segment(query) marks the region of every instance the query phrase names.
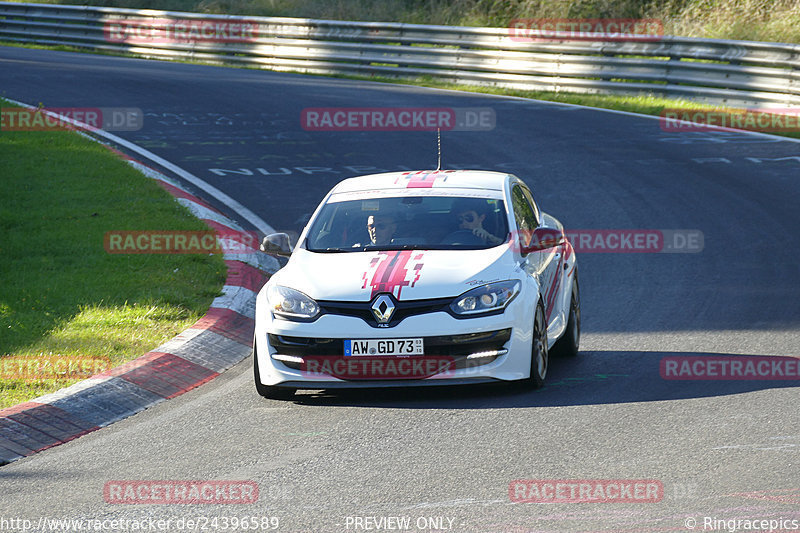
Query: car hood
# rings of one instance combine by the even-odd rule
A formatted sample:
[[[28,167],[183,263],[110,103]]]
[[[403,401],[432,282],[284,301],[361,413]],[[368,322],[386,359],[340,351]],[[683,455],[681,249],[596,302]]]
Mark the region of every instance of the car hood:
[[[499,246],[485,250],[418,250],[317,253],[300,248],[295,250],[286,266],[274,275],[271,282],[296,289],[317,300],[356,301],[369,301],[378,293],[392,293],[398,300],[409,300],[454,297],[473,287],[490,282],[508,279],[515,270],[511,249],[507,246]]]

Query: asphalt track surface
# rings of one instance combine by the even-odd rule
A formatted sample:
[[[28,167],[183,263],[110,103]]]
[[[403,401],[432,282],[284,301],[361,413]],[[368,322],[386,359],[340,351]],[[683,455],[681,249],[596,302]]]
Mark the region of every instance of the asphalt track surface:
[[[701,229],[705,246],[701,253],[579,254],[583,308],[582,353],[574,360],[552,360],[547,387],[536,392],[504,387],[325,394],[302,392],[294,402],[268,401],[255,394],[249,358],[205,386],[92,434],[0,468],[0,518],[169,519],[196,517],[269,516],[280,518],[279,531],[357,531],[353,517],[410,517],[410,531],[432,531],[437,523],[456,531],[688,531],[687,518],[702,532],[705,518],[800,519],[800,391],[797,380],[674,381],[659,377],[659,360],[674,355],[753,355],[800,356],[800,186],[800,144],[772,137],[732,133],[668,133],[648,118],[541,102],[348,80],[15,48],[0,48],[0,96],[50,107],[139,107],[146,113],[142,130],[117,134],[186,169],[239,201],[279,230],[297,231],[327,190],[342,178],[378,170],[435,167],[435,134],[419,132],[307,132],[299,126],[302,108],[335,106],[490,107],[497,115],[492,131],[446,132],[443,141],[445,167],[502,170],[517,174],[530,185],[540,206],[571,228]],[[117,505],[104,502],[103,487],[110,480],[201,480],[205,479],[252,480],[261,487],[258,502],[251,505]],[[512,504],[507,488],[514,479],[654,479],[664,483],[661,503]]]

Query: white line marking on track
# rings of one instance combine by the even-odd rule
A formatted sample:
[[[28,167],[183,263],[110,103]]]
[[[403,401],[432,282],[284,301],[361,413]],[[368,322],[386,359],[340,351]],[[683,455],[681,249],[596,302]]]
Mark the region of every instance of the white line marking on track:
[[[117,144],[158,165],[172,172],[188,182],[194,185],[225,205],[264,234],[276,233],[274,229],[260,217],[225,193],[196,176],[149,151],[133,143],[102,130],[90,127],[86,124],[68,117],[47,111],[49,115],[56,116],[61,120],[87,130],[107,140]],[[37,109],[31,105],[4,97],[4,99],[16,105],[30,109]]]

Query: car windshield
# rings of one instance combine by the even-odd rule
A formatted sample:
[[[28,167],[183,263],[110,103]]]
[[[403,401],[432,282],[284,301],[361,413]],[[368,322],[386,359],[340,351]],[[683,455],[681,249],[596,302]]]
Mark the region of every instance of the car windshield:
[[[398,197],[364,198],[342,201],[330,201],[323,207],[307,233],[306,249],[317,252],[347,252],[371,250],[433,249],[483,249],[496,246],[506,241],[508,237],[507,217],[503,201],[499,199],[474,197],[436,196],[404,196]]]

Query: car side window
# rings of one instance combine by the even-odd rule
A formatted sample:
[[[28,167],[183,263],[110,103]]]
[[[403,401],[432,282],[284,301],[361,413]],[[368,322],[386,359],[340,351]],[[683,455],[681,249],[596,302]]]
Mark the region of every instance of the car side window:
[[[521,187],[518,185],[513,187],[511,196],[515,219],[520,240],[524,244],[528,244],[532,236],[532,232],[537,226],[537,221],[534,212]]]
[[[532,207],[532,211],[534,215],[534,221],[533,228],[538,227],[540,222],[540,213],[538,207],[533,199],[532,195],[529,189],[522,187],[520,187],[522,191],[530,206]]]

